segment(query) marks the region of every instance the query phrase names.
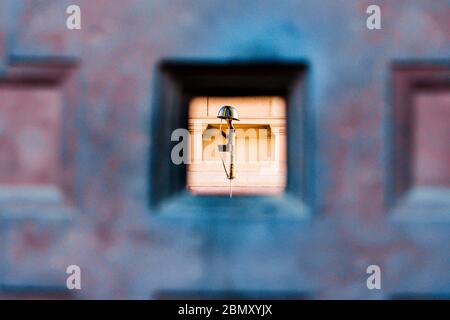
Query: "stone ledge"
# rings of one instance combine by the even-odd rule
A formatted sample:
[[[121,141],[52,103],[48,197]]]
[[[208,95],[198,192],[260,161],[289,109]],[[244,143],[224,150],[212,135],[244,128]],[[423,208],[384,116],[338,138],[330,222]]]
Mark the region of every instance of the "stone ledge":
[[[248,222],[259,222],[269,220],[272,222],[306,222],[310,221],[311,215],[311,209],[302,201],[287,194],[276,196],[237,196],[230,199],[228,196],[195,196],[187,192],[183,192],[178,196],[174,197],[165,202],[156,210],[155,217],[166,219],[173,219],[184,223],[189,222],[207,222],[213,220]],[[242,208],[246,208],[245,212]]]
[[[390,210],[389,215],[391,220],[397,222],[417,222],[424,223],[443,222],[450,223],[450,188],[428,187],[417,187],[408,191],[404,197],[399,201],[395,207]]]
[[[55,186],[3,186],[0,186],[0,221],[23,220],[29,219],[50,221],[67,222],[72,220],[76,209],[65,204],[64,197],[61,191]]]
[[[28,185],[22,186],[0,185],[0,206],[4,205],[25,204],[45,205],[54,204],[58,204],[63,202],[63,197],[62,193],[58,187],[51,185]]]
[[[74,217],[75,209],[71,207],[62,205],[56,206],[43,206],[37,205],[23,206],[17,205],[19,206],[0,206],[0,221],[11,221],[32,220],[54,222],[62,223],[71,222]]]

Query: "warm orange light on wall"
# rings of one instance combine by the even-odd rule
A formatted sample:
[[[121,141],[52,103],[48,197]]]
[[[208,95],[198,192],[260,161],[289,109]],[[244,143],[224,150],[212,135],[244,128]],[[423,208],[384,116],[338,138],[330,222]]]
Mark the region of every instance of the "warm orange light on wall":
[[[230,159],[231,153],[227,152],[222,153],[222,159],[218,146],[222,145],[223,149],[227,144],[227,125],[217,115],[223,115],[234,110],[225,108],[221,110],[222,106],[233,106],[240,115],[233,120],[239,119],[239,122],[232,122],[235,142],[233,149],[234,163],[232,185],[233,195],[280,194],[284,189],[286,181],[286,103],[282,97],[274,96],[261,96],[259,97],[196,97],[191,100],[189,112],[189,130],[191,134],[191,162],[188,166],[187,173],[187,187],[193,194],[219,194],[228,195],[230,191]],[[228,170],[224,174],[224,168]]]

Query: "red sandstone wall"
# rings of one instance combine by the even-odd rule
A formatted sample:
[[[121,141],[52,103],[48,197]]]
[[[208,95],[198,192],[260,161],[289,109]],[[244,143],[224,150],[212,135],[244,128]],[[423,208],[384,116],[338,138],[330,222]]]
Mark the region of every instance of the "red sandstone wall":
[[[1,297],[44,295],[67,297],[65,268],[74,263],[82,268],[82,290],[70,292],[69,296],[87,298],[158,298],[166,292],[204,291],[273,292],[318,298],[389,298],[401,295],[444,296],[450,294],[448,205],[443,204],[437,220],[429,220],[426,214],[399,223],[394,222],[385,205],[389,190],[389,129],[397,123],[390,112],[393,102],[392,65],[394,61],[437,62],[448,66],[450,9],[447,1],[376,1],[382,8],[382,30],[370,31],[365,26],[367,1],[201,1],[129,1],[77,0],[82,10],[82,30],[67,30],[65,8],[74,1],[29,0],[19,1],[2,0],[0,6],[0,269]],[[148,158],[158,150],[150,144],[149,131],[152,102],[157,90],[155,65],[166,57],[248,61],[305,59],[309,65],[307,103],[313,115],[315,147],[305,151],[314,153],[315,209],[308,222],[285,223],[266,219],[203,222],[193,227],[189,218],[174,222],[160,222],[148,205]],[[383,289],[371,291],[366,288],[366,267],[371,264],[380,265],[383,271]],[[424,123],[439,121],[430,116]],[[422,101],[428,109],[435,103]],[[223,210],[211,204],[211,211]]]

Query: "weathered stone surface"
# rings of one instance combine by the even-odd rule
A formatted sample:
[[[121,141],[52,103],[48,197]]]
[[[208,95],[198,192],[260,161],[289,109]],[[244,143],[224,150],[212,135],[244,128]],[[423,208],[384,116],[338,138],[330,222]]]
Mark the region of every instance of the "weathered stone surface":
[[[35,214],[4,218],[0,206],[0,283],[26,288],[35,284],[40,291],[60,291],[65,285],[65,267],[75,263],[83,269],[82,290],[74,294],[86,298],[155,298],[164,290],[266,291],[293,292],[316,298],[388,298],[394,295],[450,295],[450,236],[448,223],[432,223],[425,219],[394,224],[385,208],[386,158],[386,127],[393,124],[386,111],[390,108],[391,65],[394,60],[447,60],[450,50],[448,1],[376,1],[382,8],[382,30],[372,31],[365,28],[367,1],[234,1],[186,0],[162,1],[78,0],[82,10],[82,30],[65,29],[65,9],[72,1],[24,0],[6,11],[0,3],[0,71],[5,60],[28,62],[74,57],[81,62],[64,81],[53,84],[62,96],[61,131],[57,148],[52,142],[47,158],[56,147],[61,173],[57,182],[74,212],[71,219],[54,219],[56,212],[42,207]],[[148,157],[158,151],[149,142],[150,111],[157,86],[155,78],[156,62],[165,57],[184,59],[216,59],[224,62],[236,60],[278,60],[305,59],[309,64],[307,102],[313,113],[315,132],[315,159],[314,179],[316,208],[310,223],[274,220],[270,217],[239,219],[205,219],[193,226],[188,219],[163,220],[148,208]],[[372,264],[380,265],[383,273],[381,291],[366,289],[366,267]],[[18,14],[7,57],[5,53],[6,28],[3,17]],[[9,175],[1,165],[0,177]],[[54,157],[46,163],[53,166]]]

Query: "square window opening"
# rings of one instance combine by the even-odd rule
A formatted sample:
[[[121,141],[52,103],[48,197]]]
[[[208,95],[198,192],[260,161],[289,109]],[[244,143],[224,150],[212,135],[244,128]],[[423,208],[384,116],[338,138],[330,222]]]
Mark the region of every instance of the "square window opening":
[[[151,145],[149,175],[149,205],[159,213],[169,212],[177,216],[188,217],[205,217],[205,212],[220,212],[226,216],[234,215],[239,211],[249,217],[268,213],[307,216],[312,211],[313,187],[311,177],[314,173],[313,162],[314,153],[313,116],[306,106],[307,97],[306,93],[307,63],[301,62],[223,62],[165,60],[158,65],[154,99],[151,117]],[[219,144],[223,151],[227,151],[226,140],[221,135],[215,142],[205,131],[219,132],[228,125],[226,120],[222,122],[224,128],[219,125],[218,110],[224,105],[230,105],[236,108],[242,120],[232,122],[238,132],[236,136],[236,177],[233,182],[233,198],[229,198],[229,182],[219,157]],[[171,159],[173,148],[181,141],[172,135],[178,129],[186,130],[194,136],[186,153],[192,162],[174,163]],[[262,146],[262,150],[268,149],[266,153],[253,152],[265,133],[269,136],[266,146]],[[265,169],[276,163],[278,168]],[[248,136],[248,130],[257,134]],[[260,177],[266,173],[267,179]],[[277,143],[278,152],[274,151]],[[230,164],[225,160],[225,167]]]
[[[187,188],[193,195],[228,195],[232,196],[255,195],[275,195],[283,193],[286,183],[286,103],[284,98],[279,96],[227,97],[195,97],[190,100],[189,109],[188,127],[190,136],[189,161],[187,168]],[[223,106],[232,106],[236,111],[239,119],[231,122],[233,129],[229,128],[226,120],[218,118],[219,112]],[[232,169],[233,179],[229,178]],[[233,138],[228,130],[232,130]]]

